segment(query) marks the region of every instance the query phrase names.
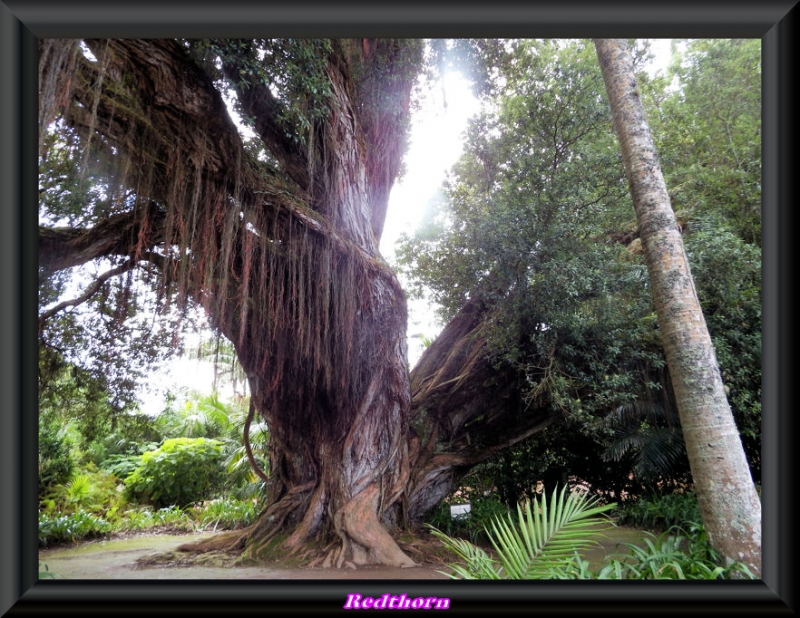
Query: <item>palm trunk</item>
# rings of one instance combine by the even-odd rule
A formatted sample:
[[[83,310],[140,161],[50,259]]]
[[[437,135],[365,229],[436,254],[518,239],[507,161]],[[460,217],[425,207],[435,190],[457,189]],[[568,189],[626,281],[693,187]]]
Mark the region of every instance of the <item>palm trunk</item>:
[[[595,43],[614,117],[614,127],[620,141],[625,169],[631,190],[665,353],[672,380],[689,460],[704,524],[712,546],[728,560],[744,562],[757,575],[761,570],[761,506],[727,398],[712,343],[695,289],[676,219],[674,215],[638,90],[631,60],[623,40],[596,38]]]

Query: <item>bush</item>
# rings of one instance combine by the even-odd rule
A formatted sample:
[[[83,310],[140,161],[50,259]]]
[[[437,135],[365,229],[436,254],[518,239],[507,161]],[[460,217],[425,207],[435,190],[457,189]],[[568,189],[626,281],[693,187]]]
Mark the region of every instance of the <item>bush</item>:
[[[115,454],[109,456],[102,462],[100,467],[107,472],[112,474],[123,481],[138,468],[142,464],[142,459],[141,455]]]
[[[225,470],[222,462],[223,454],[223,442],[202,438],[176,438],[167,440],[159,449],[143,453],[141,463],[125,480],[126,493],[130,499],[151,504],[159,508],[175,505],[183,507],[210,497],[218,490],[225,478]]]
[[[69,515],[60,515],[52,516],[45,513],[39,513],[38,537],[40,546],[44,547],[54,544],[68,542],[76,542],[85,538],[101,536],[112,532],[112,525],[105,520],[79,509],[78,511]]]

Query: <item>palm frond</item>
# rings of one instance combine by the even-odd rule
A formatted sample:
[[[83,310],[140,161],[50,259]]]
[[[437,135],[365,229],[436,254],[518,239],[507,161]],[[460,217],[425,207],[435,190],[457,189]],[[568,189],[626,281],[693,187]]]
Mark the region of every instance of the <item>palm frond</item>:
[[[545,493],[540,500],[526,501],[524,510],[518,505],[516,523],[510,515],[507,522],[497,517],[492,524],[493,533],[490,539],[501,560],[507,579],[539,579],[549,577],[552,571],[565,565],[578,553],[583,552],[596,542],[595,537],[612,525],[607,519],[598,516],[611,509],[615,505],[597,505],[597,498],[585,493],[569,492],[566,485],[559,491],[554,488],[549,504]]]
[[[482,579],[495,580],[503,578],[499,565],[482,549],[465,540],[450,537],[436,528],[429,525],[431,534],[442,541],[445,546],[463,560],[464,564],[452,564],[448,565],[453,572],[439,571],[453,579]]]
[[[449,574],[452,578],[475,579],[540,579],[558,577],[559,570],[566,569],[578,554],[597,542],[594,538],[613,525],[603,514],[616,504],[599,505],[597,498],[586,493],[569,492],[566,485],[559,491],[554,488],[549,504],[545,493],[540,500],[526,500],[524,509],[518,505],[516,521],[510,513],[507,519],[495,517],[486,533],[499,558],[500,565],[481,549],[462,539],[453,539],[430,525],[431,532],[464,561],[465,565],[449,565],[455,574]]]

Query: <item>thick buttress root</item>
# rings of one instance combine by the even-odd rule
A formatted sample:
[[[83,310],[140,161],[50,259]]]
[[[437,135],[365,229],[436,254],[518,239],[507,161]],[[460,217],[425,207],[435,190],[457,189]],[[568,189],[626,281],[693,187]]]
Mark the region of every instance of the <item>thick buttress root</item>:
[[[309,528],[302,524],[287,538],[278,545],[277,549],[285,555],[314,554],[319,556],[310,563],[336,568],[361,566],[375,564],[404,568],[418,566],[400,547],[388,531],[380,522],[376,514],[380,495],[379,485],[373,483],[347,503],[333,518],[339,540],[323,550],[321,556],[311,534],[302,534],[301,530],[308,533]],[[279,519],[272,510],[272,518],[267,524],[263,515],[260,521],[244,530],[225,532],[208,539],[180,546],[178,550],[194,553],[221,551],[240,553],[252,559],[266,559],[275,549],[278,527],[271,526]]]
[[[328,556],[325,563],[334,563],[339,568],[348,561],[355,565],[378,564],[400,567],[412,567],[418,565],[403,552],[388,532],[378,520],[376,514],[379,497],[379,487],[373,483],[350,501],[336,516],[334,520],[337,531],[342,540],[342,545]]]

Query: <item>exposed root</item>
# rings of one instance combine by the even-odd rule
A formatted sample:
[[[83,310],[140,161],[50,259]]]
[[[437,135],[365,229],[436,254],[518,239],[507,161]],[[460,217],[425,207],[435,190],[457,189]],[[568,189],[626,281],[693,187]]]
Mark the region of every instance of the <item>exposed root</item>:
[[[192,553],[221,552],[230,552],[239,551],[244,548],[244,541],[247,535],[247,531],[238,530],[219,533],[209,538],[177,546],[176,551]]]
[[[339,561],[343,563],[348,552],[352,561],[358,564],[380,564],[405,568],[419,566],[403,552],[389,533],[378,520],[376,514],[380,492],[377,483],[368,487],[350,501],[337,516],[337,528],[348,537],[343,544]]]

